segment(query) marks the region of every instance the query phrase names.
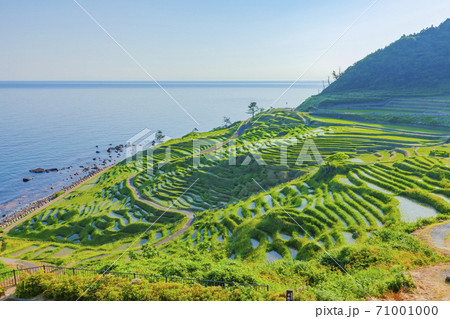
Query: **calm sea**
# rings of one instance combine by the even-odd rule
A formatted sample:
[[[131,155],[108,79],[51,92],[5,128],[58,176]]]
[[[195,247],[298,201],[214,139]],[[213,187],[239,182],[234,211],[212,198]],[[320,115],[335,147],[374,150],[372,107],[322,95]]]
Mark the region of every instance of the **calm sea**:
[[[250,102],[256,101],[259,106],[267,108],[291,83],[287,82],[162,82],[162,86],[197,120],[199,125],[187,115],[158,87],[154,83],[146,82],[0,82],[0,131],[1,141],[0,164],[0,215],[7,214],[29,202],[48,195],[52,186],[57,190],[71,182],[70,176],[82,170],[81,166],[89,166],[94,163],[93,158],[109,158],[106,149],[111,145],[123,144],[135,134],[146,128],[153,130],[162,130],[167,136],[180,137],[196,128],[203,132],[223,124],[223,117],[228,116],[233,121],[242,120],[248,117],[246,108]],[[296,107],[305,99],[318,91],[322,87],[320,82],[298,82],[273,106],[278,107]],[[61,168],[70,166],[73,168],[64,171],[40,174],[29,173],[30,168]],[[26,177],[33,177],[32,181],[25,183],[21,180]]]

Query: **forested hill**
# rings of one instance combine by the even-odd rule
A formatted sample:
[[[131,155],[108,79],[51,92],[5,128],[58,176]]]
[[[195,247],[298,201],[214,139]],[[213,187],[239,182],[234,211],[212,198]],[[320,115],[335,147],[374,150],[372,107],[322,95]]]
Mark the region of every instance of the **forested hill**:
[[[391,97],[404,96],[450,95],[450,19],[448,19],[439,26],[427,28],[416,34],[402,37],[390,45],[367,56],[347,69],[342,75],[319,94],[310,98],[299,107],[305,110],[311,108],[339,103],[358,102],[381,100]]]

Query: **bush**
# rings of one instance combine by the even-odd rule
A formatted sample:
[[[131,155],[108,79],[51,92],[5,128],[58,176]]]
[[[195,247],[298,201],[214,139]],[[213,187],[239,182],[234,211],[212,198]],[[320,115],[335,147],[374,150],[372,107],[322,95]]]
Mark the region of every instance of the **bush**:
[[[231,261],[224,264],[222,264],[208,272],[206,274],[203,278],[207,280],[220,281],[255,284],[258,284],[258,277],[245,268],[238,264]]]
[[[265,295],[263,291],[258,291],[253,288],[245,287],[234,287],[230,288],[212,287],[206,287],[196,284],[192,286],[179,283],[150,283],[144,279],[131,282],[127,279],[117,277],[110,275],[89,277],[48,274],[38,272],[31,275],[25,276],[22,282],[17,286],[16,295],[20,298],[31,298],[43,293],[44,297],[56,300],[65,300],[72,301],[78,299],[88,301],[151,301],[196,301],[219,300],[230,300],[234,301],[245,300],[263,300]]]
[[[355,272],[344,273],[336,272],[328,274],[327,279],[314,286],[307,286],[304,294],[299,296],[299,298],[322,301],[339,300],[366,300],[375,297],[379,297],[389,292],[397,292],[401,290],[410,290],[414,285],[410,276],[406,275],[402,267],[395,266],[388,269],[380,268],[372,268],[359,270]]]
[[[0,273],[6,272],[10,270],[7,266],[6,264],[1,261],[0,262]]]
[[[355,268],[366,268],[378,263],[382,260],[377,248],[368,246],[346,246],[341,249],[325,253],[319,256],[319,261],[322,265],[331,267],[335,267],[342,271],[350,267]]]

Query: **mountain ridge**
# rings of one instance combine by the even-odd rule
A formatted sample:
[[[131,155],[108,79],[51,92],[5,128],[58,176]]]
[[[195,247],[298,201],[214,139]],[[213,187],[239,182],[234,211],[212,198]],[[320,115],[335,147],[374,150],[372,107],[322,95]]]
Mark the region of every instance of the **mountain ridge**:
[[[298,107],[299,110],[306,111],[330,105],[349,103],[357,103],[375,101],[382,101],[392,97],[450,95],[450,41],[450,19],[447,19],[438,26],[426,28],[418,33],[404,36],[387,46],[368,55],[348,68],[343,74],[320,93],[309,98]]]

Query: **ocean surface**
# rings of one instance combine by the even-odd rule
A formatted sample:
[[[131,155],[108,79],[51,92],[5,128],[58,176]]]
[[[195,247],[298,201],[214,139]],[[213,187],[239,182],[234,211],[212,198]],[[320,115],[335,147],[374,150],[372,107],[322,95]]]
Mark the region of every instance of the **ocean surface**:
[[[162,89],[152,82],[0,82],[0,134],[1,138],[0,165],[0,217],[8,214],[30,202],[48,195],[73,181],[83,175],[82,166],[91,166],[100,160],[109,159],[109,155],[105,150],[112,145],[125,144],[128,139],[147,128],[153,131],[162,130],[165,135],[173,137],[180,137],[196,128],[200,131],[207,131],[223,124],[223,116],[229,116],[233,122],[248,118],[246,110],[249,103],[255,101],[260,107],[268,108],[292,82],[161,82],[162,86],[187,110],[198,123],[194,122]],[[309,96],[317,93],[322,86],[320,82],[297,82],[273,107],[296,107]],[[29,169],[42,168],[68,168],[72,168],[54,172],[38,174],[29,173]],[[24,183],[22,178],[33,177],[31,181]],[[120,160],[114,152],[112,160]],[[77,172],[81,175],[73,176]]]

